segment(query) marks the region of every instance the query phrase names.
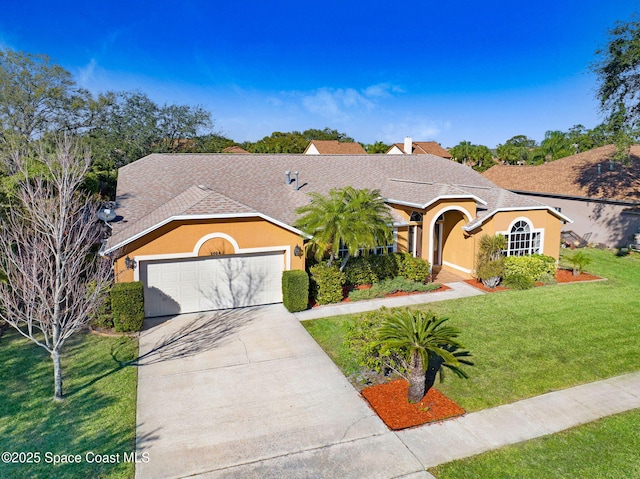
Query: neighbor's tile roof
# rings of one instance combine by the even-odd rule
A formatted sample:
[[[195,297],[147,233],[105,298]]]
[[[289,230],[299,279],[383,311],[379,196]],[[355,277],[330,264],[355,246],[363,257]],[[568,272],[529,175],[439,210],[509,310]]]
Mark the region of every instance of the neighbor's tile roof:
[[[366,150],[358,143],[354,142],[341,142],[337,140],[312,140],[306,148],[305,153],[310,147],[313,144],[320,154],[347,154],[349,155],[366,154]]]
[[[437,142],[433,141],[423,142],[425,141],[413,141],[412,144],[412,154],[426,154],[435,155],[440,157],[449,159],[453,158],[449,151],[441,147]],[[399,149],[404,153],[404,143],[396,143],[391,146],[395,146]]]
[[[543,193],[555,195],[624,201],[640,201],[640,145],[631,146],[630,164],[610,163],[616,150],[612,144],[537,166],[523,166],[497,165],[484,172],[484,176],[499,186],[513,191]]]
[[[309,203],[308,192],[326,194],[333,188],[346,187],[379,189],[383,197],[408,204],[425,205],[442,196],[475,198],[481,207],[477,220],[481,221],[502,208],[548,208],[539,202],[501,189],[470,168],[434,155],[397,156],[387,155],[278,155],[252,154],[240,155],[210,154],[152,154],[119,169],[116,212],[124,219],[113,223],[113,234],[107,245],[108,252],[169,218],[182,215],[253,214],[265,216],[285,225],[292,225],[296,219],[296,208]],[[286,184],[286,170],[291,172],[292,184]],[[295,172],[298,172],[299,190],[295,189]]]

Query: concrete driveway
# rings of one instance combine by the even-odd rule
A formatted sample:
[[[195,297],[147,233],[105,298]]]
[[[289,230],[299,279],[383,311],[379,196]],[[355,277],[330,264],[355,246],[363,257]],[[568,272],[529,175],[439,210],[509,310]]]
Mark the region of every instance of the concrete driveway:
[[[189,477],[208,478],[234,477],[249,478],[354,478],[431,477],[397,436],[389,431],[295,318],[281,304],[263,307],[162,318],[148,321],[141,336],[137,416],[137,452],[148,453],[149,462],[136,465],[136,479]]]

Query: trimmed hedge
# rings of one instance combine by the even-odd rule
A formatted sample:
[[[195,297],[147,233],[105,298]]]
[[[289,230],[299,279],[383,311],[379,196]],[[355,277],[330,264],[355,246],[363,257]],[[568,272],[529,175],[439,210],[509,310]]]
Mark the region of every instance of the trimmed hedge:
[[[426,284],[405,279],[400,276],[387,279],[378,283],[374,283],[370,289],[354,290],[349,293],[349,298],[353,301],[365,300],[384,297],[388,294],[392,294],[396,292],[424,292],[433,291],[440,288],[440,284],[436,283],[430,283]]]
[[[111,289],[111,305],[113,316],[113,323],[115,331],[121,332],[138,331],[142,330],[144,317],[144,295],[142,282],[119,283],[114,284]]]
[[[556,261],[553,257],[537,254],[527,256],[511,256],[504,258],[504,276],[505,282],[511,282],[510,278],[514,276],[524,276],[530,278],[533,282],[538,281],[545,275],[555,275],[556,271]]]
[[[420,258],[414,258],[411,254],[402,252],[403,253],[396,253],[398,268],[397,276],[401,276],[408,280],[424,283],[428,280],[430,272],[430,266],[428,262]]]
[[[314,296],[318,304],[324,304],[337,303],[341,301],[343,297],[343,289],[346,279],[345,274],[335,265],[329,266],[325,263],[319,263],[310,268],[312,283],[312,288]]]
[[[289,312],[298,312],[306,309],[308,305],[309,289],[309,277],[306,271],[298,270],[290,270],[286,271],[283,271],[282,280],[283,303]]]
[[[361,256],[350,259],[344,269],[346,277],[346,284],[357,286],[365,284],[371,284],[398,276],[398,263],[397,254],[393,254],[373,255]]]

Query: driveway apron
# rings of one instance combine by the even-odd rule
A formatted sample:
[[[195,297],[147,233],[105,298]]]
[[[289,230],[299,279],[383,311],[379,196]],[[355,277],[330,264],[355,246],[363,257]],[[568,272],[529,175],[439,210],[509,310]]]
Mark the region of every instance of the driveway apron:
[[[136,479],[192,477],[210,478],[227,477],[331,477],[350,478],[430,477],[416,458],[394,434],[390,432],[296,319],[281,304],[262,307],[196,314],[148,320],[140,338],[140,364],[138,376],[137,451],[143,460],[136,465]]]

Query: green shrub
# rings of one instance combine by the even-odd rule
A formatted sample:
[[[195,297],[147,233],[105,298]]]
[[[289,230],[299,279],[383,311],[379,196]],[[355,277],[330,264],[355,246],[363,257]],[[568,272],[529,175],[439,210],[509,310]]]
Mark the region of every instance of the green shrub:
[[[440,285],[436,283],[430,283],[426,284],[405,279],[400,276],[392,278],[373,284],[370,289],[354,290],[349,293],[349,298],[353,301],[381,298],[388,294],[399,292],[426,292],[438,289]]]
[[[506,278],[516,274],[530,277],[534,282],[539,280],[544,274],[555,275],[556,269],[556,262],[554,258],[549,256],[536,254],[528,256],[509,256],[504,259],[504,277]]]
[[[400,372],[404,372],[403,365],[404,363],[400,355],[391,351],[381,352],[381,347],[375,331],[379,328],[383,321],[390,313],[385,307],[381,307],[380,309],[368,312],[356,318],[345,334],[345,344],[353,353],[358,364],[379,373],[385,373],[392,369]]]
[[[406,279],[423,283],[427,282],[430,272],[430,266],[428,262],[420,258],[414,258],[410,253],[396,253],[398,268],[397,275],[406,278]]]
[[[525,290],[533,288],[535,286],[535,282],[529,275],[521,273],[513,273],[508,275],[505,275],[503,283],[508,288],[516,290]]]
[[[119,332],[139,331],[143,328],[144,312],[144,295],[142,282],[119,283],[114,284],[111,289],[111,305],[113,316],[113,321],[114,329]]]
[[[351,301],[357,301],[381,298],[385,296],[384,292],[374,284],[371,288],[363,289],[357,289],[350,291],[348,296]]]
[[[546,285],[556,284],[557,283],[556,278],[554,274],[553,274],[546,273],[542,274],[538,280],[539,281],[543,284]]]
[[[344,270],[346,280],[346,284],[357,286],[367,284],[371,284],[379,281],[379,276],[375,270],[373,258],[377,256],[372,255],[368,256],[360,256],[349,260]]]
[[[343,287],[346,281],[345,274],[335,265],[329,266],[325,263],[320,263],[310,268],[314,296],[318,304],[327,304],[340,302],[343,297]]]
[[[582,251],[580,251],[575,253],[571,256],[566,259],[572,265],[573,269],[573,274],[577,276],[584,271],[584,269],[587,265],[591,263],[590,257]]]
[[[482,262],[478,262],[476,266],[476,276],[487,288],[494,288],[498,286],[504,274],[504,258],[500,258],[495,260],[490,260]]]
[[[309,277],[306,271],[298,270],[290,270],[286,271],[283,271],[282,282],[283,303],[289,312],[295,312],[304,310],[308,307],[309,291]]]
[[[394,254],[373,255],[368,257],[372,263],[373,269],[379,280],[380,281],[398,276],[398,253],[392,253]]]
[[[398,268],[397,259],[395,254],[384,254],[382,255],[374,255],[360,256],[349,260],[344,270],[346,277],[346,283],[350,285],[357,286],[367,284],[372,284],[398,275]]]
[[[90,324],[94,327],[111,329],[114,327],[113,322],[113,317],[111,305],[111,297],[110,293],[111,285],[105,288],[103,300],[100,306],[94,314]],[[91,282],[89,289],[91,293],[95,290],[96,284],[95,282]]]

